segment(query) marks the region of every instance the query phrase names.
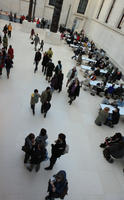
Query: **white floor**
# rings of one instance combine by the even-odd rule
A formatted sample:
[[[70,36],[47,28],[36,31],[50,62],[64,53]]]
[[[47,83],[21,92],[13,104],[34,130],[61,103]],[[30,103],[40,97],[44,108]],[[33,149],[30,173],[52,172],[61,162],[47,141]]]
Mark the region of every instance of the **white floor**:
[[[123,132],[123,120],[113,129],[104,126],[102,127],[97,127],[94,123],[94,121],[98,111],[99,105],[102,99],[98,97],[94,97],[81,89],[80,97],[70,106],[68,104],[67,90],[65,86],[66,80],[66,75],[69,69],[73,67],[75,64],[73,60],[71,60],[72,52],[70,48],[62,43],[62,46],[52,46],[54,52],[53,61],[56,65],[58,60],[62,60],[64,74],[65,74],[64,84],[62,93],[59,94],[55,92],[52,101],[52,107],[45,120],[40,113],[40,102],[36,107],[36,113],[35,118],[32,114],[30,108],[30,95],[35,88],[38,88],[40,93],[48,86],[47,82],[41,72],[41,65],[39,65],[39,71],[35,74],[33,73],[34,67],[33,63],[34,53],[33,47],[30,43],[29,34],[21,31],[21,25],[17,24],[13,24],[13,30],[12,37],[9,42],[14,48],[15,52],[14,67],[11,71],[10,79],[7,81],[5,70],[0,80],[0,125],[1,129],[0,144],[0,200],[43,200],[47,193],[47,184],[50,177],[57,172],[62,169],[66,170],[69,183],[69,193],[65,200],[124,200],[124,175],[122,171],[124,165],[124,161],[117,160],[112,164],[107,163],[104,159],[99,145],[104,139],[107,136],[113,135],[116,131]],[[23,163],[24,153],[20,150],[25,138],[31,131],[37,135],[42,127],[47,128],[49,139],[48,151],[50,156],[51,143],[56,139],[58,134],[62,132],[66,134],[68,143],[70,147],[70,152],[62,157],[57,162],[53,170],[51,171],[45,171],[44,167],[48,166],[49,161],[42,163],[41,170],[37,173],[33,172],[31,173],[26,170]],[[1,20],[0,23],[0,30],[6,22]],[[52,45],[46,44],[45,43],[45,51]],[[79,71],[80,80],[82,76]]]

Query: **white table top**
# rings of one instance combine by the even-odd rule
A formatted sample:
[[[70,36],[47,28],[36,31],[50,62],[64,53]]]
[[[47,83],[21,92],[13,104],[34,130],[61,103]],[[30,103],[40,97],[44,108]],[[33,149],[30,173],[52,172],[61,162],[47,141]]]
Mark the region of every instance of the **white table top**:
[[[106,84],[106,88],[108,88],[114,84],[108,83]],[[119,87],[120,87],[120,83],[119,85],[115,84],[114,87],[115,89]],[[124,86],[123,87],[124,89]]]
[[[91,71],[89,70],[92,70],[90,66],[82,65],[81,64],[81,69],[87,70]]]
[[[114,109],[115,111],[115,107],[111,106],[112,105],[100,104],[100,106],[102,109],[102,110],[106,107],[110,108],[109,114],[110,112],[111,114]],[[120,115],[124,115],[124,107],[118,107],[120,110],[119,114],[120,112]]]
[[[92,62],[96,63],[98,61],[84,57],[82,57],[82,60],[90,62]]]
[[[102,81],[96,80],[92,81],[91,79],[90,84],[90,85],[95,86],[99,83],[100,83],[101,85]]]

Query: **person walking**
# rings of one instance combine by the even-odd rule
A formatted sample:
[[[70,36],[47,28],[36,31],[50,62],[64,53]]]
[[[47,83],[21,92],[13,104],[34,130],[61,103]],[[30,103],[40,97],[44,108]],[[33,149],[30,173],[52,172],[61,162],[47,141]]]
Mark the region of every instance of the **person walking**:
[[[63,170],[60,171],[49,180],[48,185],[48,194],[49,192],[48,196],[45,197],[45,200],[53,200],[57,198],[64,199],[65,195],[67,195],[68,189],[68,182],[66,176],[66,172]]]
[[[37,51],[37,46],[39,42],[40,44],[40,40],[38,34],[36,34],[34,40],[35,47],[35,51]]]
[[[41,95],[40,100],[42,104],[41,107],[41,113],[45,114],[44,115],[44,119],[45,118],[47,113],[51,106],[50,102],[52,97],[52,95],[50,87],[47,87],[45,91],[43,91]]]
[[[47,50],[47,53],[50,59],[51,57],[52,59],[53,53],[52,48],[49,48],[48,52]]]
[[[46,67],[50,59],[47,53],[48,52],[45,52],[43,57],[42,66],[42,71],[44,74],[45,76],[46,72],[47,67]]]
[[[35,67],[34,72],[35,74],[38,69],[38,65],[40,61],[42,56],[40,52],[40,50],[38,50],[35,54],[34,63],[35,61]]]
[[[46,154],[47,156],[45,146],[41,143],[39,144],[35,144],[35,145],[34,149],[31,153],[30,165],[26,167],[28,168],[27,169],[31,172],[35,166],[35,170],[37,173],[40,169],[40,165],[42,161],[43,162],[46,158]]]
[[[3,41],[3,46],[7,51],[8,43],[8,39],[6,35],[7,34],[4,34]]]
[[[60,70],[61,72],[62,70],[62,65],[60,60],[59,59],[58,64],[55,68],[55,73],[58,74]]]
[[[68,90],[68,94],[70,95],[68,95],[70,99],[70,100],[67,102],[71,105],[74,100],[75,100],[78,95],[79,97],[80,91],[80,83],[77,77],[76,79],[72,80],[72,81],[69,86]]]
[[[66,146],[66,136],[62,133],[61,132],[58,136],[58,138],[55,142],[55,144],[50,145],[52,146],[51,155],[52,153],[50,160],[50,165],[44,169],[47,170],[52,170],[53,167],[57,160],[57,158],[59,158],[64,154]]]
[[[11,22],[10,24],[9,22],[8,29],[8,37],[11,38],[12,28]]]
[[[37,89],[35,89],[33,95],[32,93],[30,103],[33,114],[34,116],[35,114],[35,104],[38,103],[40,96]]]
[[[30,157],[32,152],[35,145],[35,135],[32,133],[30,133],[25,139],[25,143],[23,147],[22,145],[22,151],[26,152],[25,153],[24,163],[26,164],[28,161]]]
[[[49,83],[51,81],[51,77],[52,77],[55,66],[51,59],[50,59],[46,67],[46,79]]]
[[[61,70],[58,72],[58,89],[60,93],[62,91],[62,87],[63,83],[64,75]]]
[[[7,74],[7,79],[9,79],[10,71],[10,70],[13,66],[13,62],[9,55],[7,55],[7,57],[5,61],[6,72]]]
[[[41,41],[39,50],[43,51],[44,41],[42,39]]]
[[[12,61],[14,57],[14,51],[11,45],[10,45],[8,50],[8,54],[10,57]]]
[[[30,38],[32,41],[33,39],[33,35],[34,37],[35,33],[34,29],[31,29]]]
[[[67,79],[66,88],[68,86],[69,82],[75,78],[76,76],[77,78],[77,71],[75,66],[73,69],[72,67],[71,71],[70,69],[67,75],[68,81]]]
[[[4,61],[3,52],[0,51],[0,77],[2,74],[2,70],[4,67]]]

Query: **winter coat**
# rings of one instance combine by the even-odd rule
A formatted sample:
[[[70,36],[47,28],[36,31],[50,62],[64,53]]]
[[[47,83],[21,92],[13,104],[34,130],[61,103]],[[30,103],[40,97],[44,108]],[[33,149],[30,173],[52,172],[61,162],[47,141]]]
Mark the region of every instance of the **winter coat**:
[[[62,65],[60,64],[58,64],[55,69],[55,73],[58,74],[59,71],[62,70]]]
[[[42,92],[40,100],[42,104],[43,104],[48,101],[49,103],[50,101],[52,97],[52,96],[51,92],[49,92],[46,90]]]
[[[13,48],[9,48],[8,50],[8,54],[12,60],[14,57],[14,52]]]
[[[51,57],[52,59],[53,53],[53,51],[49,49],[47,52],[47,53],[50,59]]]
[[[9,58],[8,57],[5,61],[5,66],[7,70],[8,68],[8,70],[12,68],[13,66],[12,67],[13,61]]]
[[[69,96],[70,97],[74,97],[79,96],[80,91],[80,87],[81,86],[77,85],[74,91],[72,91],[73,88],[75,84],[75,81],[73,81],[70,85],[68,90]]]
[[[34,57],[35,62],[36,62],[41,60],[41,53],[40,52],[36,52],[35,55],[35,59]]]
[[[119,109],[118,112],[113,111],[112,116],[112,123],[114,124],[118,124],[120,118]]]
[[[12,26],[10,25],[8,25],[8,31],[12,31]]]
[[[3,55],[0,55],[0,68],[3,68],[4,66],[4,60]]]
[[[46,76],[48,77],[52,77],[54,68],[55,68],[54,64],[51,62],[50,61],[47,65],[47,69]]]
[[[36,35],[34,39],[35,45],[37,45],[40,41],[39,37]]]
[[[100,110],[98,115],[95,121],[96,124],[99,125],[106,122],[107,119],[109,115],[109,113],[104,111],[105,110]]]
[[[58,87],[59,89],[62,85],[64,77],[64,74],[63,73],[59,73],[58,76]]]
[[[3,37],[3,47],[7,48],[6,47],[8,46],[8,38],[7,37]]]
[[[33,150],[34,146],[32,143],[32,142],[29,138],[29,137],[28,135],[25,139],[25,143],[24,148],[25,146],[25,152],[31,154]]]
[[[57,196],[62,199],[64,199],[64,197],[67,193],[68,189],[68,182],[66,178],[66,174],[65,171],[61,170],[62,171],[59,171],[57,175],[54,175],[52,179],[54,180],[52,181],[54,185],[56,190],[55,191],[54,193],[52,190],[51,180],[49,180],[48,189],[48,191],[52,197],[53,194],[53,197]],[[62,175],[63,179],[59,182],[56,181],[56,178],[59,173],[59,176]]]
[[[35,141],[36,141],[37,144],[43,144],[45,147],[47,144],[46,140],[48,139],[48,138],[47,134],[43,136],[41,135],[37,136]]]
[[[56,91],[58,88],[58,76],[55,74],[51,81],[51,87],[55,89]]]
[[[30,104],[32,105],[36,105],[34,104],[38,103],[40,95],[38,94],[33,93],[31,96]]]
[[[77,69],[74,73],[74,76],[72,78],[72,74],[73,70],[72,69],[68,72],[67,76],[68,80],[73,79],[77,77]]]
[[[49,59],[50,59],[48,55],[44,55],[42,63],[43,66],[46,66],[49,61]]]
[[[61,142],[58,140],[57,141],[55,144],[52,144],[52,155],[56,157],[57,158],[61,156],[61,154],[62,156],[64,152],[66,147],[66,142],[65,141]]]
[[[120,143],[116,143],[108,147],[107,149],[110,154],[111,155],[115,158],[117,159],[122,158],[124,157],[124,142],[118,142]]]
[[[46,149],[43,147],[42,149],[38,149],[37,145],[35,145],[35,147],[32,152],[31,155],[31,161],[30,159],[31,164],[39,164],[46,159]]]

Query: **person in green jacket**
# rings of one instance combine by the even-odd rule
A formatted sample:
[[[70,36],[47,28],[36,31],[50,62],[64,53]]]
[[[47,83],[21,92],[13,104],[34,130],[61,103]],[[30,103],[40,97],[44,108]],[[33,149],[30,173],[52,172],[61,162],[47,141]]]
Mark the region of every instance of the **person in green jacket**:
[[[106,122],[108,118],[109,114],[109,110],[111,110],[107,107],[105,107],[104,110],[100,110],[98,115],[95,121],[95,124],[99,126],[100,126]]]
[[[40,95],[41,94],[39,94],[37,89],[35,89],[33,94],[31,96],[31,100],[30,101],[31,107],[33,114],[34,116],[35,114],[35,104],[38,103]]]
[[[8,39],[6,35],[6,33],[3,38],[3,46],[7,51],[8,43]]]

